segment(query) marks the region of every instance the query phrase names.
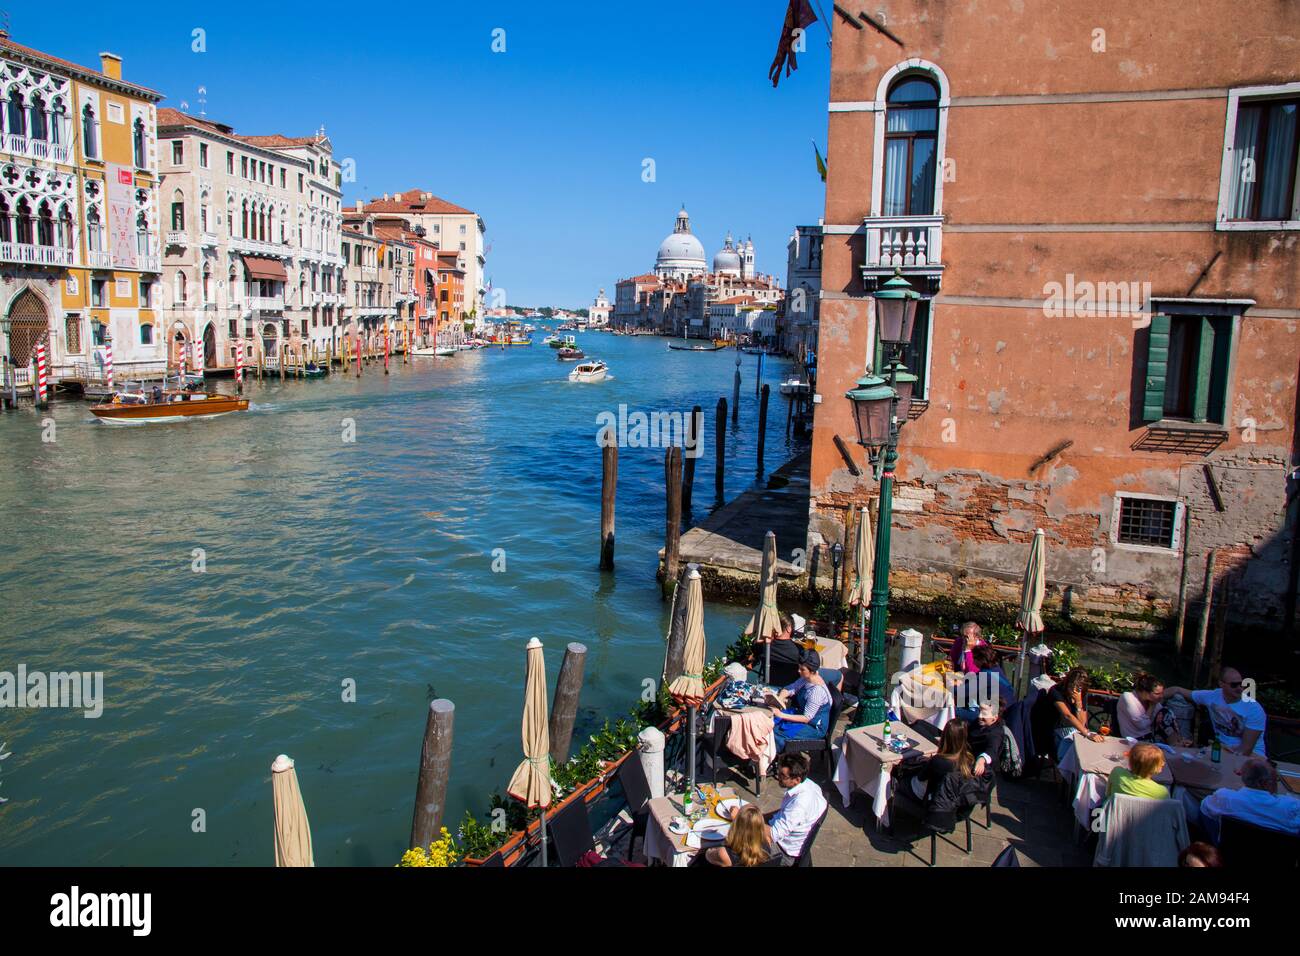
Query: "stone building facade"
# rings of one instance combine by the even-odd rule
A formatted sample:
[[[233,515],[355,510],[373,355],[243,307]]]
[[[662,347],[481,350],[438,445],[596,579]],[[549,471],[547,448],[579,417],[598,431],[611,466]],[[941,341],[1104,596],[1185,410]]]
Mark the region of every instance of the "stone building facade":
[[[1201,600],[1208,556],[1234,619],[1290,630],[1297,587],[1296,418],[1300,320],[1300,200],[1296,186],[1296,118],[1300,81],[1287,5],[1210,2],[1190,11],[1174,3],[1042,4],[1003,15],[978,7],[892,0],[887,11],[889,33],[834,17],[827,189],[819,319],[817,399],[811,481],[811,545],[843,540],[847,511],[876,496],[845,395],[866,367],[880,367],[871,292],[898,270],[923,297],[905,364],[919,376],[916,406],[902,431],[893,535],[893,595],[934,605],[1015,601],[1031,537],[1040,526],[1047,534],[1047,610],[1057,621],[1139,631],[1162,630],[1178,613],[1180,592],[1194,608]],[[834,439],[839,435],[864,475],[855,478]]]

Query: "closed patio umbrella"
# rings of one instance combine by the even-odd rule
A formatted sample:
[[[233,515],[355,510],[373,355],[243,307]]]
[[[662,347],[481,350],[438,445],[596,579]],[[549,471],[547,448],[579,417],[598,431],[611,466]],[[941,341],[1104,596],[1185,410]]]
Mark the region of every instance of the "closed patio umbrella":
[[[279,867],[314,867],[314,861],[309,823],[299,787],[293,760],[281,753],[272,764],[272,785],[273,793],[275,865]]]
[[[693,792],[695,785],[696,753],[696,725],[698,709],[704,694],[703,674],[706,652],[706,641],[703,624],[703,606],[701,577],[697,567],[691,566],[686,577],[685,642],[683,656],[683,673],[671,682],[669,690],[677,704],[688,706],[688,790]]]
[[[774,532],[768,531],[765,536],[760,575],[760,606],[745,629],[745,635],[754,635],[756,639],[766,640],[764,666],[764,683],[770,682],[770,654],[771,648],[770,637],[781,634],[781,628],[777,603],[777,559],[776,540]]]
[[[542,642],[532,637],[527,646],[525,692],[522,722],[522,745],[525,758],[518,766],[510,780],[507,790],[509,796],[524,803],[526,808],[541,807],[541,850],[543,867],[547,862],[545,809],[551,801],[552,791],[549,758],[548,704]]]
[[[874,548],[868,508],[862,507],[855,537],[854,578],[848,601],[850,608],[857,606],[859,611],[858,657],[860,672],[865,669],[865,612],[870,603],[874,571]]]
[[[1027,666],[1027,650],[1033,635],[1040,635],[1045,629],[1041,614],[1045,590],[1045,533],[1040,527],[1035,533],[1032,542],[1022,585],[1021,608],[1016,624],[1022,633],[1016,679],[1016,693],[1023,695]]]

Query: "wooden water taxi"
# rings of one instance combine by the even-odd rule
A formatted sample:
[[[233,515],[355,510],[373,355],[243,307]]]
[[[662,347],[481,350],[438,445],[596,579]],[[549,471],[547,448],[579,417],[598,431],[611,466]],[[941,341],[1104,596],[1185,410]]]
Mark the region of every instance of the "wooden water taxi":
[[[99,420],[108,424],[142,424],[166,422],[189,418],[207,418],[247,410],[249,406],[248,400],[234,396],[199,391],[179,390],[165,390],[156,386],[149,392],[145,392],[143,387],[117,392],[111,402],[92,406],[90,410]]]

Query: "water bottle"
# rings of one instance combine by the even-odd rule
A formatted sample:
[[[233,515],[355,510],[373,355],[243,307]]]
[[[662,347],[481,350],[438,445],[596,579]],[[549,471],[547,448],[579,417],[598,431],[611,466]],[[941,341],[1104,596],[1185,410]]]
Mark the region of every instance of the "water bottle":
[[[683,797],[683,815],[689,819],[692,813],[693,805],[693,800],[692,789],[688,786]]]
[[[1222,750],[1220,741],[1216,736],[1212,742],[1210,755],[1212,763],[1217,764],[1221,762],[1221,756]]]
[[[881,746],[881,750],[889,750],[891,745],[891,727],[888,715],[883,725]]]

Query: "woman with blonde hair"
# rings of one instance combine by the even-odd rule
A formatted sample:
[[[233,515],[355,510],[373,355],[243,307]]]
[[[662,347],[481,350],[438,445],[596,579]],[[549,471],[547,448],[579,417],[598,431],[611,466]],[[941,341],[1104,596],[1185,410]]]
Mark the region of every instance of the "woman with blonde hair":
[[[1117,794],[1156,799],[1168,799],[1170,794],[1166,786],[1155,781],[1154,777],[1164,769],[1166,763],[1163,751],[1152,743],[1138,743],[1132,747],[1128,755],[1128,768],[1118,767],[1110,771],[1106,796]]]
[[[736,811],[723,845],[707,849],[696,857],[705,866],[728,867],[754,867],[768,864],[772,858],[770,847],[767,840],[765,823],[761,812],[754,804],[747,804]]]

